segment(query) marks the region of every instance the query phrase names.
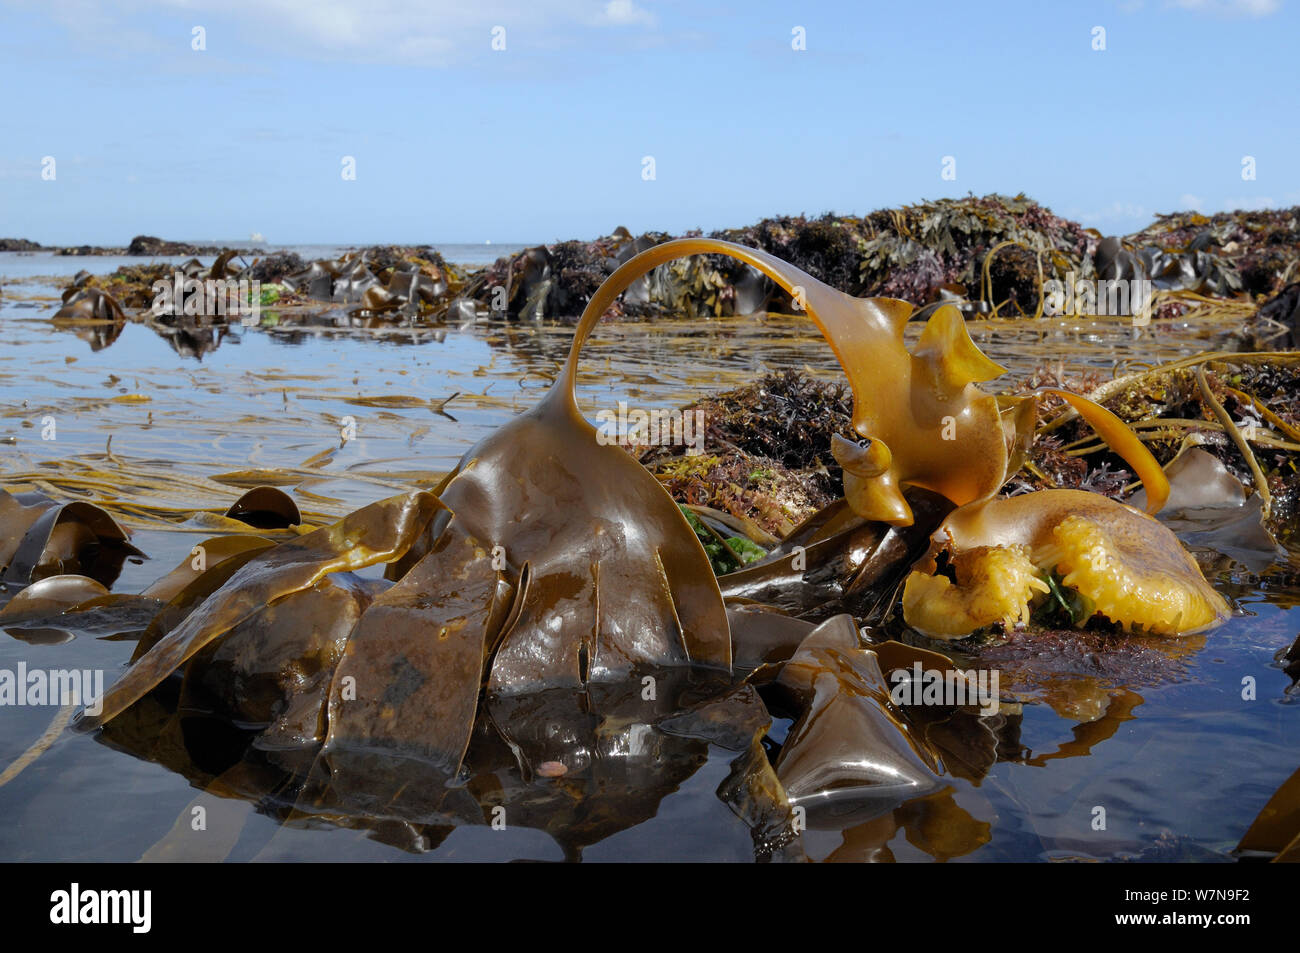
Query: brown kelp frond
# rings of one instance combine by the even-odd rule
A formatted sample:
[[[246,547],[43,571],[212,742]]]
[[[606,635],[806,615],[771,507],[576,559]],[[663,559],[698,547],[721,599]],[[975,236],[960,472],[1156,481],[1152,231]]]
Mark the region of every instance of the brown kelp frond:
[[[104,510],[92,504],[80,501],[61,504],[42,493],[33,492],[14,495],[0,488],[0,581],[10,586],[23,586],[47,576],[70,573],[87,575],[109,585],[117,578],[126,557],[144,555],[130,543],[128,533]]]
[[[140,658],[106,693],[99,715],[83,714],[77,726],[88,731],[110,720],[168,676],[197,651],[273,601],[309,587],[330,573],[390,561],[404,553],[440,507],[436,498],[426,493],[416,492],[374,503],[333,524],[254,556],[227,583]]]
[[[259,551],[275,545],[273,541],[264,537],[244,534],[234,534],[212,537],[195,545],[191,551],[174,569],[151,584],[142,594],[167,602],[210,569],[214,569],[230,558],[246,552]]]
[[[1235,851],[1238,856],[1268,857],[1275,862],[1300,862],[1300,769],[1280,785],[1243,836]]]
[[[616,676],[637,665],[696,663],[730,668],[730,650],[721,598],[706,556],[684,516],[656,480],[619,446],[598,442],[594,429],[577,414],[565,382],[559,382],[537,407],[511,421],[467,453],[440,495],[462,530],[498,554],[514,583],[526,564],[531,576],[516,618],[501,638],[491,670],[490,691],[512,693],[546,685],[575,686]]]
[[[891,698],[890,687],[875,651],[859,647],[856,623],[846,614],[826,620],[806,636],[777,679],[776,688],[801,709],[776,762],[776,772],[791,802],[809,809],[819,804],[869,806],[875,812],[939,789],[939,763],[934,753],[915,737]]]
[[[379,596],[365,611],[347,639],[347,651],[334,673],[329,699],[326,756],[336,748],[378,750],[425,758],[449,776],[455,775],[465,754],[476,715],[485,666],[495,638],[512,606],[515,592],[502,569],[494,569],[489,547],[462,532],[454,518],[432,549],[402,580]]]

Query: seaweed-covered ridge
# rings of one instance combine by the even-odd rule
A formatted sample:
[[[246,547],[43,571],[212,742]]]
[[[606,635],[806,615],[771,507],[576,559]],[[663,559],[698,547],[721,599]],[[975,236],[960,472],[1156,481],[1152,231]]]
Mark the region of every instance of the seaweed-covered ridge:
[[[1293,329],[1296,307],[1286,289],[1300,280],[1300,208],[1203,216],[1192,212],[1169,213],[1131,236],[1107,236],[1057,215],[1028,197],[992,195],[941,199],[875,211],[866,215],[778,216],[741,228],[714,231],[707,236],[763,250],[847,294],[904,298],[918,305],[954,300],[969,316],[1043,313],[1046,282],[1146,279],[1156,289],[1242,302],[1250,307],[1267,302],[1271,324]],[[293,253],[237,251],[224,270],[233,278],[275,283],[277,301],[326,301],[354,305],[363,314],[400,311],[401,320],[413,323],[483,317],[511,320],[576,319],[602,282],[632,256],[676,237],[659,231],[635,236],[622,227],[592,241],[569,240],[531,247],[476,270],[455,268],[430,247],[376,246],[347,253],[339,259],[305,262]],[[606,313],[606,318],[719,317],[767,311],[793,313],[801,309],[788,293],[746,263],[710,253],[667,263],[638,278]],[[64,249],[62,253],[209,254],[229,252],[138,236],[127,249]],[[114,275],[115,295],[138,301],[161,266],[132,266]],[[1167,303],[1161,317],[1178,316],[1188,305]],[[423,271],[430,281],[411,280],[412,271]],[[376,285],[387,293],[365,296]]]

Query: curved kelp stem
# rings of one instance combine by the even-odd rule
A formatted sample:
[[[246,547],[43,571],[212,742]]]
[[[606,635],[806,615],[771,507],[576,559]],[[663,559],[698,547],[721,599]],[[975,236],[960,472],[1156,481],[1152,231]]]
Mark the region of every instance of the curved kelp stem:
[[[1129,426],[1113,413],[1094,401],[1071,392],[1055,388],[1042,388],[1035,393],[1047,393],[1061,398],[1088,423],[1109,447],[1130,465],[1146,490],[1146,512],[1151,515],[1158,513],[1164,506],[1170,494],[1170,485],[1167,477],[1155,457]]]
[[[582,313],[565,366],[544,402],[561,401],[572,416],[580,418],[576,403],[577,364],[581,349],[603,315],[625,289],[652,269],[682,256],[713,253],[731,256],[761,271],[806,307],[845,372],[854,395],[853,427],[871,443],[863,448],[836,439],[832,451],[845,472],[846,499],[859,516],[900,526],[910,525],[914,517],[900,490],[908,484],[938,492],[958,506],[993,496],[1019,466],[1026,448],[1001,428],[997,401],[974,385],[1000,376],[1005,370],[985,356],[971,340],[960,312],[949,305],[934,310],[912,352],[907,351],[902,334],[914,308],[906,302],[888,298],[860,299],[838,291],[765,252],[724,241],[700,238],[667,242],[642,252],[617,269],[599,288]],[[1168,482],[1153,456],[1120,419],[1096,403],[1066,391],[1046,389],[1068,402],[1135,471],[1147,488],[1148,512],[1158,512],[1168,495]],[[1022,431],[1030,418],[1026,414],[1015,423]]]
[[[700,238],[670,241],[647,250],[625,263],[604,282],[588,304],[578,324],[568,359],[544,403],[561,402],[576,415],[577,363],[581,348],[604,313],[631,283],[654,268],[675,259],[696,254],[725,254],[760,270],[801,303],[826,338],[848,378],[854,397],[853,427],[871,444],[855,448],[846,440],[837,445],[836,457],[846,470],[846,499],[860,516],[897,525],[910,525],[914,517],[900,490],[910,484],[940,493],[958,505],[991,496],[1004,482],[1008,457],[996,400],[974,386],[1006,372],[972,343],[960,313],[953,307],[940,307],[929,319],[913,351],[906,350],[903,334],[914,307],[905,301],[886,298],[862,299],[844,294],[765,252],[724,241]]]

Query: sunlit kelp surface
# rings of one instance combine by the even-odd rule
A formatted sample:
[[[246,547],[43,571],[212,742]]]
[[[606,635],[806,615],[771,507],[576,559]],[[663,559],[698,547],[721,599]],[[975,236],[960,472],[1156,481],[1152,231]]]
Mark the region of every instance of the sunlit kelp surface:
[[[216,523],[247,487],[273,481],[292,492],[309,527],[416,484],[433,488],[468,444],[533,403],[566,351],[570,333],[533,329],[511,341],[499,326],[474,324],[411,348],[346,341],[308,340],[300,353],[322,354],[337,366],[304,376],[304,357],[242,381],[248,366],[212,365],[220,355],[258,346],[270,356],[263,332],[241,332],[241,345],[209,352],[202,367],[209,390],[177,382],[150,401],[93,399],[70,410],[57,402],[78,392],[78,362],[50,366],[47,401],[37,405],[26,440],[5,448],[7,472],[66,494],[131,476],[125,490],[99,491],[158,565],[127,566],[116,590],[147,584],[184,559],[191,546],[230,526]],[[1215,649],[1162,664],[1095,664],[1062,648],[1053,671],[1036,673],[1035,695],[1048,703],[1005,712],[998,724],[958,712],[925,727],[930,746],[945,752],[943,784],[878,817],[851,816],[807,831],[802,843],[813,858],[1119,856],[1140,854],[1224,855],[1288,772],[1289,723],[1255,714],[1279,703],[1287,678],[1269,669],[1287,611],[1246,589],[1262,616],[1234,620],[1213,635]],[[338,840],[367,835],[377,846],[350,845],[349,856],[404,856],[383,844],[450,857],[746,857],[754,854],[739,794],[721,797],[742,744],[708,729],[716,721],[743,726],[744,705],[719,716],[693,710],[670,690],[667,705],[689,714],[675,732],[659,730],[653,760],[670,768],[648,771],[626,758],[633,732],[600,730],[620,723],[620,698],[597,700],[589,711],[569,714],[564,699],[541,699],[532,715],[515,723],[559,724],[563,738],[514,738],[547,773],[558,773],[553,795],[515,774],[515,759],[486,737],[469,739],[468,762],[480,784],[460,806],[409,804],[383,827],[352,834],[347,822],[376,781],[366,761],[356,763],[354,786],[323,785],[310,817],[298,817],[305,800],[279,801],[266,778],[226,774],[219,764],[193,765],[193,740],[161,733],[145,721],[105,739],[139,755],[145,738],[154,766],[124,758],[98,762],[112,792],[143,783],[172,792],[174,812],[161,818],[153,811],[113,818],[123,831],[120,856],[324,857],[338,851]],[[603,327],[585,355],[582,399],[589,416],[621,398],[670,405],[750,380],[759,367],[812,367],[824,377],[839,377],[821,341],[800,321],[774,319],[763,325],[733,321],[705,328]],[[72,806],[61,772],[93,770],[98,758],[80,741],[64,741],[2,790],[0,800]],[[564,777],[572,767],[545,752],[592,751],[598,763],[619,767],[609,804],[566,798]],[[83,475],[61,474],[48,444],[38,445],[40,416],[72,416],[72,441],[83,432]],[[972,330],[986,351],[1026,375],[1041,361],[1040,328],[1009,325],[1011,361],[988,330]],[[1248,801],[1237,819],[1186,802],[1181,783],[1150,780],[1154,752],[1166,771]],[[204,788],[198,800],[223,819],[222,841],[187,836],[183,822],[194,796],[177,777]],[[126,657],[119,643],[98,643],[85,632],[68,645],[113,673]],[[58,834],[61,845],[15,845],[15,853],[63,857],[76,849],[77,822]],[[841,682],[868,696],[872,677],[857,663],[825,659]],[[1225,777],[1187,746],[1222,745],[1226,736],[1237,746]],[[419,380],[393,371],[400,358],[441,347]],[[1258,700],[1215,707],[1206,696],[1239,697],[1242,673],[1260,678]],[[482,821],[494,804],[521,819],[516,828],[498,832]],[[149,394],[120,373],[114,396]],[[1110,805],[1106,832],[1090,828],[1095,805]],[[383,783],[418,791],[421,778],[396,774]],[[1114,357],[1079,344],[1093,366],[1109,367]],[[467,374],[453,347],[486,357]],[[157,436],[174,442],[176,461],[161,448],[140,452]],[[1123,350],[1136,359],[1143,351],[1122,328]],[[265,410],[240,428],[240,404]],[[151,383],[170,383],[162,352]],[[136,509],[114,502],[137,496],[154,501]],[[217,806],[231,796],[258,811]],[[477,812],[478,824],[454,823],[463,811]],[[358,427],[353,439],[343,439],[348,415]],[[195,412],[193,425],[172,404]],[[8,469],[22,448],[23,469]],[[109,379],[99,364],[94,387]],[[512,391],[497,400],[498,380]],[[280,467],[298,471],[272,481]],[[1183,353],[1199,349],[1192,334]]]

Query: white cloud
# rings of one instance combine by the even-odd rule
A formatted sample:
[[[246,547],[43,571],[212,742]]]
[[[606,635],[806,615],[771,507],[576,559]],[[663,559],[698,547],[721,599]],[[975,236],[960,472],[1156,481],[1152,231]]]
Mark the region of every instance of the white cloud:
[[[1253,196],[1249,197],[1229,197],[1222,200],[1221,207],[1225,210],[1264,210],[1276,208],[1277,204],[1272,197],[1264,196]]]
[[[1124,234],[1146,226],[1152,219],[1152,213],[1143,205],[1116,201],[1107,206],[1087,209],[1075,206],[1055,211],[1065,217],[1080,222],[1083,226],[1096,228],[1104,234]]]
[[[1204,204],[1204,200],[1200,197],[1190,193],[1184,193],[1179,199],[1179,208],[1196,211],[1202,211]]]
[[[102,44],[119,42],[136,49],[143,47],[189,49],[189,29],[174,37],[160,33],[161,23],[174,24],[179,13],[189,23],[207,26],[208,57],[221,57],[224,44],[266,43],[297,54],[340,61],[435,66],[473,57],[490,48],[493,27],[506,28],[507,51],[536,50],[568,41],[574,28],[604,29],[629,26],[654,26],[655,17],[632,0],[608,0],[602,8],[598,0],[384,0],[371,0],[362,6],[353,0],[228,0],[215,10],[205,0],[119,0],[110,7],[85,0],[18,0],[20,5],[47,15],[81,37]],[[213,34],[213,24],[234,21],[240,36]]]
[[[639,7],[631,0],[608,0],[604,9],[604,20],[610,23],[620,25],[638,25],[653,26],[655,22],[654,15]]]
[[[1280,0],[1170,0],[1170,5],[1190,10],[1228,16],[1263,17],[1277,12],[1281,6]]]

